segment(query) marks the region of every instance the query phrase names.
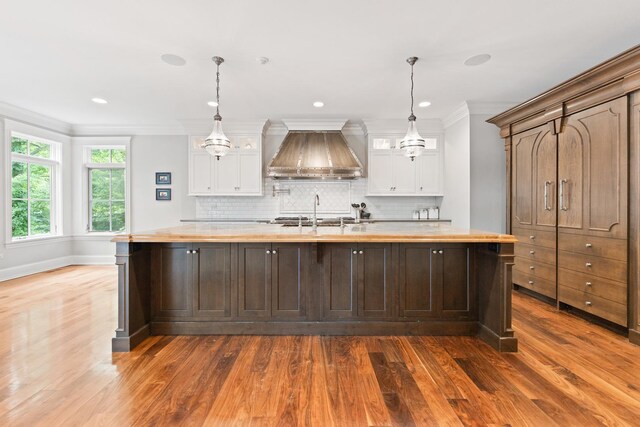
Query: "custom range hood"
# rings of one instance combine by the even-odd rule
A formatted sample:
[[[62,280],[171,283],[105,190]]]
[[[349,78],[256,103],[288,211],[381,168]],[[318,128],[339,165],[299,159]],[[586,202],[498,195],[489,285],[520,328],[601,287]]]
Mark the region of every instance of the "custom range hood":
[[[267,167],[267,173],[269,177],[277,179],[353,179],[361,177],[363,172],[362,165],[347,143],[340,130],[345,123],[343,120],[340,125],[315,124],[309,123],[302,125],[291,122],[285,122],[289,130],[283,141]]]

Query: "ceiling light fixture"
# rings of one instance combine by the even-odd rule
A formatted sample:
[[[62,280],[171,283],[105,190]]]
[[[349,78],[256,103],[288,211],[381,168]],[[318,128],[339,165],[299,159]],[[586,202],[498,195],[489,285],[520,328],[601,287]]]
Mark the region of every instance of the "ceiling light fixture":
[[[465,66],[477,66],[483,64],[487,62],[491,59],[491,55],[487,54],[480,54],[471,57],[464,61]]]
[[[164,54],[160,56],[161,60],[167,64],[175,66],[183,66],[186,64],[186,60],[183,58],[177,55],[173,54]]]
[[[91,101],[97,104],[107,104],[108,102],[108,101],[102,98],[99,98],[95,97],[91,99]]]
[[[215,56],[211,59],[216,63],[216,113],[214,117],[214,126],[210,135],[206,138],[204,143],[202,146],[210,155],[215,156],[217,160],[218,160],[227,153],[231,145],[229,138],[227,138],[223,131],[221,122],[222,118],[219,113],[219,81],[220,83],[219,74],[219,67],[225,60],[221,57]]]
[[[315,101],[314,103],[313,101],[313,106],[317,108],[322,108],[324,105],[325,104],[321,101]]]
[[[429,107],[431,104],[431,102],[427,101],[422,101],[417,105],[420,105],[418,106],[422,108]]]
[[[406,156],[411,158],[411,161],[414,161],[415,157],[421,155],[423,150],[425,147],[425,140],[419,134],[416,127],[416,118],[413,112],[414,102],[413,90],[414,88],[414,81],[413,77],[414,75],[413,68],[418,59],[417,57],[411,57],[406,60],[411,65],[411,113],[408,118],[409,122],[408,130],[405,136],[401,141],[400,146]]]

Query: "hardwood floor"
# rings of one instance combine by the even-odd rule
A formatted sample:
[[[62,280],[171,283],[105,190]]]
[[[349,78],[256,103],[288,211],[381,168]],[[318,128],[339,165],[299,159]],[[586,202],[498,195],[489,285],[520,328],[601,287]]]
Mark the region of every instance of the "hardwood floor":
[[[371,425],[519,425],[542,426],[638,425],[640,410],[640,348],[629,344],[625,338],[518,293],[514,295],[514,326],[521,343],[518,354],[499,354],[478,339],[462,337],[358,337],[240,336],[152,337],[131,353],[111,354],[109,343],[116,325],[116,267],[70,267],[0,283],[0,425],[284,425],[350,426]]]

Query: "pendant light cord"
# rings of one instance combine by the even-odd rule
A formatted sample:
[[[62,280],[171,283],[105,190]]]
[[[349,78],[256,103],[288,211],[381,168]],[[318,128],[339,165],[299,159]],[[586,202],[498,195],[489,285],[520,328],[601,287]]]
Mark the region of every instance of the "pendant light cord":
[[[415,65],[411,64],[411,107],[410,111],[411,111],[410,119],[411,121],[412,116],[415,121],[414,111],[413,113],[414,101],[414,93],[413,95],[414,89],[414,66]]]
[[[217,67],[216,70],[216,117],[220,117],[219,112],[219,83],[220,81],[219,74],[220,76],[219,69],[220,64],[216,64]]]

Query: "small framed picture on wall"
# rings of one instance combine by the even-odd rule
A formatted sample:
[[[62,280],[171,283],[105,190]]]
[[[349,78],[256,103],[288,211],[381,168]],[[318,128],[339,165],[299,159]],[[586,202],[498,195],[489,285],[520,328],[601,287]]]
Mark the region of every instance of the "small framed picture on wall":
[[[156,185],[167,185],[171,184],[171,172],[156,172],[155,175],[155,180]]]
[[[156,200],[159,201],[167,201],[171,200],[171,189],[158,188],[157,190],[156,188]]]

